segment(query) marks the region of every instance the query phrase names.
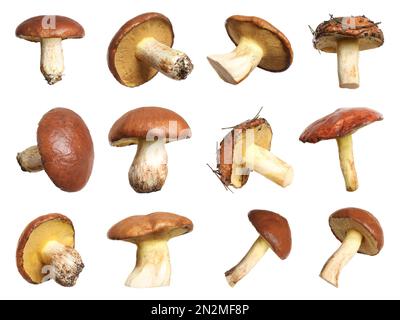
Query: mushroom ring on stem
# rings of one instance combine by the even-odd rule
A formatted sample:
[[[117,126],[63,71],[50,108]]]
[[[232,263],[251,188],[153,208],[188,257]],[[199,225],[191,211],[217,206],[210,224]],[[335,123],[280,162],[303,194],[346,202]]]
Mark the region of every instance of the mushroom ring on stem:
[[[378,25],[364,16],[357,16],[355,17],[342,17],[332,18],[328,21],[321,23],[313,33],[314,37],[313,42],[316,49],[329,53],[337,53],[337,60],[339,83],[340,88],[355,89],[359,87],[359,52],[365,50],[373,49],[382,46],[384,42],[384,36],[382,30],[379,29]]]
[[[316,121],[307,127],[300,137],[301,142],[316,143],[322,140],[336,139],[338,147],[340,163],[346,186],[347,191],[352,192],[358,190],[358,181],[353,153],[352,140],[352,135],[359,129],[376,121],[382,120],[383,116],[379,113],[371,109],[365,108],[342,108]]]
[[[175,214],[162,212],[158,212],[143,216],[133,216],[123,220],[112,227],[108,232],[108,238],[112,240],[121,240],[137,244],[137,256],[135,268],[128,278],[125,284],[129,287],[142,288],[169,286],[171,272],[169,251],[167,242],[172,238],[191,232],[193,229],[193,223],[187,218]]]
[[[189,57],[184,53],[172,48],[174,37],[172,25],[168,18],[161,14],[152,12],[140,15],[132,19],[123,25],[113,38],[109,46],[108,53],[108,65],[111,72],[118,82],[129,87],[135,87],[145,83],[150,80],[159,72],[173,79],[178,80],[186,79],[193,69],[193,65]]]
[[[260,210],[251,210],[248,215],[250,221],[258,232],[259,236],[244,258],[234,267],[225,273],[226,279],[230,286],[234,287],[242,278],[248,274],[251,270],[265,254],[270,248],[280,259],[285,260],[290,253],[292,244],[290,227],[286,219],[278,214],[270,211]]]
[[[268,22],[258,17],[244,16],[235,15],[227,19],[225,26],[228,34],[231,39],[237,46],[235,50],[227,54],[208,56],[208,60],[220,77],[225,81],[231,84],[237,84],[242,81],[257,67],[273,72],[281,72],[287,70],[290,66],[293,60],[293,52],[289,40],[277,29]]]
[[[21,23],[16,30],[16,36],[23,39],[33,42],[41,42],[41,60],[40,69],[48,84],[52,85],[61,80],[64,72],[64,60],[62,44],[62,40],[71,39],[76,39],[84,37],[85,32],[82,26],[77,22],[67,17],[66,16],[53,16],[37,16],[29,19]]]
[[[81,190],[87,183],[90,177],[92,170],[94,158],[94,151],[92,139],[89,131],[85,123],[80,116],[71,110],[63,108],[55,108],[46,113],[42,118],[39,123],[37,131],[37,145],[28,148],[17,154],[17,160],[22,170],[26,172],[37,172],[44,169],[47,174],[54,184],[63,191],[74,192]]]
[[[75,233],[73,225],[70,219],[60,214],[49,214],[37,218],[28,225],[23,232],[19,240],[16,255],[17,266],[20,273],[25,280],[33,284],[38,284],[50,280],[54,280],[59,284],[66,287],[74,286],[80,274],[84,267],[82,260],[78,252],[74,249],[75,243]]]
[[[337,211],[330,216],[329,221],[330,228],[337,239],[343,243],[340,247],[329,259],[324,266],[320,274],[322,278],[334,286],[338,287],[339,276],[342,269],[352,258],[356,253],[360,253],[372,256],[377,255],[381,250],[384,244],[384,234],[378,220],[370,213],[364,210],[356,208],[346,208]]]
[[[186,121],[178,114],[168,109],[157,107],[143,107],[129,111],[114,123],[109,133],[109,141],[112,146],[121,147],[138,144],[136,155],[129,171],[129,180],[130,184],[135,191],[139,193],[148,193],[161,190],[165,182],[168,171],[168,159],[165,144],[174,141],[190,138],[191,134],[190,128]]]

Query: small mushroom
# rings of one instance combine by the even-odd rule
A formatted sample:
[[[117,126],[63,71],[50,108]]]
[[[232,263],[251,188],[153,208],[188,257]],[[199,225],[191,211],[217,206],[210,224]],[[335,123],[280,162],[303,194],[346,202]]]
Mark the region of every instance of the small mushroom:
[[[23,39],[33,42],[41,42],[41,61],[40,68],[48,84],[52,85],[61,80],[64,72],[64,60],[62,44],[62,40],[69,39],[76,39],[84,37],[85,32],[82,26],[77,22],[67,17],[61,16],[36,16],[21,23],[16,30],[16,36]]]
[[[342,88],[355,89],[359,87],[359,51],[367,50],[377,48],[383,45],[384,41],[384,36],[378,25],[364,16],[358,16],[354,17],[342,17],[332,18],[328,21],[321,23],[313,33],[314,37],[313,41],[315,49],[329,53],[337,53],[337,58],[339,82],[339,86]]]
[[[283,72],[289,68],[293,60],[293,52],[289,40],[277,29],[268,22],[260,18],[256,17],[235,15],[227,19],[225,25],[228,35],[237,47],[231,53],[219,55],[212,55],[208,56],[208,60],[220,77],[225,81],[231,84],[237,84],[244,80],[253,70],[254,68],[259,67],[271,72]]]
[[[189,125],[179,114],[167,109],[158,107],[142,107],[130,111],[126,113],[114,123],[109,133],[109,141],[112,146],[121,147],[138,144],[136,155],[129,171],[129,180],[130,184],[135,191],[139,193],[148,193],[161,190],[165,182],[168,171],[168,156],[165,148],[165,144],[170,142],[192,137]]]
[[[123,220],[112,227],[108,232],[108,238],[112,240],[123,240],[137,245],[137,255],[135,268],[128,278],[125,284],[129,287],[142,288],[169,286],[171,270],[169,251],[167,242],[172,238],[191,232],[193,229],[193,225],[192,221],[182,216],[170,213],[161,212],[157,212],[147,215],[133,216]]]
[[[245,276],[246,276],[270,248],[280,259],[285,260],[290,254],[292,242],[291,237],[291,231],[288,223],[286,219],[278,214],[270,211],[262,210],[251,210],[248,215],[250,221],[259,234],[259,236],[244,258],[234,267],[225,273],[226,279],[230,286],[233,287]]]
[[[354,162],[352,136],[357,130],[376,121],[382,120],[383,116],[379,113],[373,110],[366,108],[342,108],[316,121],[307,127],[300,137],[300,141],[312,143],[316,143],[322,140],[336,139],[338,147],[341,168],[345,181],[347,191],[352,192],[358,190],[358,180]]]
[[[193,65],[189,57],[184,53],[172,48],[174,37],[172,25],[168,18],[161,14],[157,13],[145,13],[134,18],[125,23],[116,34],[109,45],[108,54],[108,65],[111,72],[116,79],[123,85],[130,87],[135,87],[143,84],[150,80],[159,72],[173,79],[178,80],[186,79],[193,69]]]
[[[28,225],[23,232],[19,240],[16,255],[16,261],[18,270],[24,279],[33,284],[38,284],[50,280],[54,280],[59,284],[65,287],[70,287],[75,285],[80,273],[84,267],[81,257],[75,249],[75,233],[72,221],[64,215],[58,214],[49,214],[37,218]]]
[[[343,268],[352,258],[356,253],[360,253],[372,256],[377,255],[381,250],[384,244],[384,234],[379,222],[372,214],[364,210],[356,208],[346,208],[337,211],[330,216],[329,221],[330,228],[335,236],[342,244],[338,250],[331,256],[324,266],[319,276],[337,288],[340,273]]]
[[[37,131],[37,145],[28,148],[22,152],[17,154],[17,160],[22,170],[26,172],[37,172],[44,169],[47,174],[54,184],[63,191],[74,192],[81,190],[89,180],[92,170],[94,158],[94,152],[93,145],[90,133],[86,125],[80,116],[71,110],[63,108],[55,108],[46,113],[42,118],[39,123]]]

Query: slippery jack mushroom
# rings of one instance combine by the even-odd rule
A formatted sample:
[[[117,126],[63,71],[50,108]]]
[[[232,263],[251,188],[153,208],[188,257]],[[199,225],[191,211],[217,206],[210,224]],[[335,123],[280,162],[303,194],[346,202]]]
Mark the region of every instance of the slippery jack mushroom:
[[[225,273],[226,279],[230,286],[233,287],[245,276],[246,276],[265,254],[271,248],[280,259],[285,260],[290,253],[292,244],[290,227],[286,219],[278,214],[270,211],[262,210],[251,210],[248,215],[250,221],[260,235],[246,255],[237,265]]]
[[[172,25],[168,18],[161,14],[152,12],[140,15],[130,20],[121,27],[112,40],[109,46],[108,53],[108,65],[111,72],[118,82],[129,87],[136,87],[150,80],[159,72],[173,79],[178,80],[186,79],[193,69],[193,65],[189,57],[184,53],[172,48],[174,37]]]
[[[234,51],[227,54],[208,56],[208,60],[220,77],[225,81],[231,84],[237,84],[242,81],[257,67],[273,72],[282,72],[289,68],[293,60],[293,52],[289,40],[279,30],[263,19],[256,17],[235,15],[227,19],[225,25],[228,34],[231,39],[237,46]]]
[[[342,242],[341,246],[329,259],[324,266],[319,276],[337,288],[340,273],[343,268],[352,258],[357,253],[375,256],[380,252],[384,244],[384,234],[378,220],[370,213],[364,210],[356,208],[346,208],[337,211],[330,216],[329,223],[331,230],[337,239]]]
[[[338,147],[341,168],[345,181],[347,191],[352,192],[358,190],[358,180],[354,162],[352,136],[357,130],[376,121],[382,120],[383,116],[379,113],[371,109],[365,108],[342,108],[316,121],[307,127],[300,137],[299,139],[304,143],[316,143],[322,140],[336,139]]]
[[[314,37],[313,41],[315,49],[329,53],[337,53],[337,57],[339,84],[340,88],[357,89],[359,86],[359,52],[365,50],[374,49],[383,45],[384,41],[384,36],[378,25],[364,16],[358,16],[354,17],[333,17],[328,21],[321,23],[313,33]]]
[[[55,108],[46,113],[42,118],[39,123],[37,131],[37,145],[28,148],[17,154],[17,160],[23,172],[36,172],[44,170],[55,185],[62,190],[68,192],[75,192],[81,190],[87,183],[90,177],[92,170],[94,158],[94,149],[92,139],[89,131],[85,123],[80,116],[71,110],[63,108]]]
[[[28,225],[23,232],[19,240],[16,255],[17,266],[20,273],[25,280],[33,284],[38,284],[50,280],[54,280],[62,286],[67,287],[74,286],[84,266],[80,254],[74,249],[75,243],[75,233],[72,221],[68,218],[60,214],[49,214],[37,218]]]
[[[69,18],[62,16],[36,16],[21,23],[16,30],[16,36],[31,42],[41,42],[41,60],[40,67],[41,71],[49,85],[53,85],[62,79],[64,68],[64,59],[62,45],[62,40],[83,38],[85,34],[83,27],[77,22]]]
[[[178,114],[168,109],[157,107],[143,107],[129,111],[114,123],[109,133],[109,141],[112,146],[121,147],[137,144],[138,146],[135,158],[130,168],[128,176],[131,187],[138,193],[148,193],[161,190],[167,177],[168,171],[168,156],[165,148],[165,144],[171,142],[189,138],[191,137],[191,131],[189,126],[185,120]]]
[[[108,238],[112,240],[123,240],[137,245],[137,256],[135,268],[126,281],[125,285],[129,287],[142,288],[169,286],[170,282],[171,269],[169,251],[167,242],[172,238],[191,232],[193,229],[193,225],[192,221],[182,216],[170,213],[161,212],[158,212],[143,216],[133,216],[123,220],[112,227],[108,232]]]

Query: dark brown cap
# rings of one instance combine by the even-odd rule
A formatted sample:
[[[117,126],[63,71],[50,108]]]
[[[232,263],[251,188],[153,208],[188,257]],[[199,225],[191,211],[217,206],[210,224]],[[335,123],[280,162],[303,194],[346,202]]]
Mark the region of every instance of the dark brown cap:
[[[289,41],[284,34],[268,22],[258,17],[235,15],[227,19],[226,24],[226,29],[231,40],[237,45],[239,44],[241,38],[247,38],[256,41],[258,45],[264,50],[264,56],[258,66],[263,69],[273,72],[282,72],[289,68],[293,60],[293,52]]]
[[[342,242],[345,238],[348,231],[353,230],[357,231],[362,234],[363,238],[362,243],[358,252],[369,255],[378,255],[384,244],[384,236],[383,231],[379,222],[372,214],[367,211],[357,208],[346,208],[337,211],[330,216],[329,221],[330,228],[338,240]]]
[[[259,233],[268,243],[273,251],[283,260],[287,258],[290,253],[292,244],[291,231],[288,222],[285,218],[278,214],[270,211],[262,210],[251,210],[248,215],[250,221]]]
[[[380,113],[368,108],[341,108],[343,109],[338,109],[334,112],[316,121],[307,127],[300,137],[299,139],[303,142],[316,143],[322,140],[334,139],[337,138],[352,134],[359,129],[376,121],[380,121],[384,118]]]
[[[91,135],[86,125],[80,116],[71,110],[63,108],[57,108],[51,110],[44,115],[40,121],[37,132],[37,144],[44,169],[55,185],[61,189],[68,192],[73,192],[81,190],[89,180],[92,170],[94,158],[94,150]]]
[[[81,38],[85,36],[85,32],[82,26],[77,22],[72,19],[63,16],[53,15],[43,16],[39,16],[33,17],[23,22],[17,27],[16,32],[16,36],[23,39],[34,42],[38,42],[45,38],[59,38],[63,39],[76,38]]]

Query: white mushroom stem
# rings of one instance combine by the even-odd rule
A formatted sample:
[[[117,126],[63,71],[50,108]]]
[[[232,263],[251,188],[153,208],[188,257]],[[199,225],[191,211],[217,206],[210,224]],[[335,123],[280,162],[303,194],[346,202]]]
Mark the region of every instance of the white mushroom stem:
[[[136,49],[136,57],[140,60],[150,65],[157,70],[167,76],[173,79],[178,80],[186,79],[193,69],[193,65],[189,57],[184,53],[174,49],[150,37],[151,38],[146,38],[139,42]]]
[[[158,191],[163,187],[168,173],[168,158],[164,140],[161,139],[156,141],[152,141],[140,140],[138,146],[137,152],[129,171],[129,180],[132,187],[136,192],[143,193],[148,193]]]
[[[64,61],[62,43],[62,38],[45,38],[41,40],[41,69],[42,73],[49,84],[52,85],[61,80],[64,70]]]
[[[239,43],[235,50],[227,54],[217,55],[212,55],[208,56],[209,62],[221,78],[225,81],[232,84],[238,84],[248,76],[259,64],[264,54],[263,49],[253,40],[242,37]]]
[[[359,43],[358,39],[344,39],[338,41],[337,46],[338,72],[339,80],[339,84],[341,88],[355,89],[359,87]]]
[[[338,282],[340,273],[343,268],[352,258],[358,251],[361,245],[363,238],[362,234],[357,231],[353,230],[349,230],[346,235],[345,239],[343,241],[341,246],[329,259],[324,266],[319,276],[334,286],[338,288]]]
[[[75,285],[78,278],[80,274],[84,267],[81,257],[77,251],[73,248],[65,246],[57,241],[50,241],[44,248],[42,252],[42,257],[45,264],[50,267],[49,272],[50,272],[49,276],[59,284],[66,287],[70,287]]]
[[[136,264],[135,268],[126,281],[125,286],[139,288],[146,288],[168,286],[170,283],[170,276],[171,272],[169,252],[168,246],[166,240],[149,240],[138,243]]]
[[[40,153],[37,146],[32,146],[21,152],[17,154],[17,160],[22,170],[28,172],[37,172],[43,170],[43,166]]]
[[[225,276],[227,281],[231,287],[234,287],[242,278],[248,274],[251,270],[266,253],[270,247],[268,243],[265,239],[260,236],[255,242],[246,255],[237,265],[225,273]]]
[[[354,162],[353,149],[352,139],[352,135],[348,135],[343,137],[337,138],[337,142],[339,153],[340,164],[341,168],[345,181],[347,191],[352,192],[358,190],[358,180]]]

